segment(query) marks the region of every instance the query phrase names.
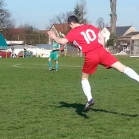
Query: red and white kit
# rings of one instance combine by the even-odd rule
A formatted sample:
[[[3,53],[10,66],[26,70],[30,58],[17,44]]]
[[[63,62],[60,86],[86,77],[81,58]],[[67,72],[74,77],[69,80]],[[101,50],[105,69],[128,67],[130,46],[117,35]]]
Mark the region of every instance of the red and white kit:
[[[85,59],[84,64],[82,70],[82,72],[89,74],[93,74],[95,72],[98,65],[99,63],[107,68],[108,68],[113,64],[118,61],[115,57],[108,52],[106,50],[103,46],[103,45],[99,43],[98,34],[100,31],[100,30],[92,25],[80,25],[69,32],[65,37],[69,42],[73,42],[74,45],[80,49],[85,56]]]

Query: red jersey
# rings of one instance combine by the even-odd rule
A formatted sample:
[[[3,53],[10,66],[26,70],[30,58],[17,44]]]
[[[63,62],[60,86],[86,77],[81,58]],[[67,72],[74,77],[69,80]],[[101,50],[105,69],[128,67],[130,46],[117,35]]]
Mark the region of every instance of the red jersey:
[[[73,28],[75,29],[70,30],[68,34],[65,37],[68,41],[73,43],[74,45],[79,47],[79,49],[81,49],[83,53],[83,54],[87,54],[86,53],[95,49],[102,46],[102,44],[100,44],[98,38],[98,34],[100,31],[100,30],[92,25],[80,25],[80,26]]]

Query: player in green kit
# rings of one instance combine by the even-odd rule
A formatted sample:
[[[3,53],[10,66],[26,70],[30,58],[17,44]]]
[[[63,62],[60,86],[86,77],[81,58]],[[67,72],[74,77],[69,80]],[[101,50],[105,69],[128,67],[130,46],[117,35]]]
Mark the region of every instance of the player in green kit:
[[[55,69],[57,72],[58,68],[58,56],[60,48],[60,44],[56,43],[58,42],[53,41],[52,46],[52,51],[51,52],[48,60],[49,70],[50,72],[52,69],[52,64],[51,60],[54,59],[55,61],[55,65],[56,69]]]

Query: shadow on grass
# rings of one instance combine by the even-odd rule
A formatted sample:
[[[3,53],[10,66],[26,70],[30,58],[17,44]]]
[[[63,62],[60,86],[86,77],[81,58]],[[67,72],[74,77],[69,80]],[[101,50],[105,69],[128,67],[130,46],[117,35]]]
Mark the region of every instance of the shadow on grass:
[[[137,114],[127,114],[115,112],[109,111],[103,109],[99,109],[91,108],[92,111],[97,112],[101,112],[113,114],[118,115],[132,117],[137,117],[139,115]]]
[[[75,103],[71,104],[64,102],[58,102],[62,105],[57,108],[65,107],[68,108],[73,108],[77,110],[75,112],[79,115],[85,118],[89,118],[86,114],[86,112],[84,112],[84,105],[82,104]],[[118,115],[130,117],[136,117],[139,115],[137,114],[127,114],[115,112],[110,111],[102,109],[99,109],[91,108],[90,112],[92,109],[92,111],[97,112],[108,113]]]
[[[85,118],[89,118],[84,112],[84,105],[82,104],[75,103],[71,104],[64,102],[58,102],[62,105],[57,108],[65,107],[68,108],[73,108],[77,110],[75,112],[79,115]]]

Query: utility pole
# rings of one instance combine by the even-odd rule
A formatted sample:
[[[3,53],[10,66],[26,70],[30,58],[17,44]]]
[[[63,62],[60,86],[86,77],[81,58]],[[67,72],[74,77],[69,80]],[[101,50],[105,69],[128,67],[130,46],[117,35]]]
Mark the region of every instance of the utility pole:
[[[110,0],[110,6],[111,10],[110,19],[111,31],[110,29],[111,34],[117,35],[116,34],[116,23],[117,19],[116,8],[116,1],[118,0]]]

